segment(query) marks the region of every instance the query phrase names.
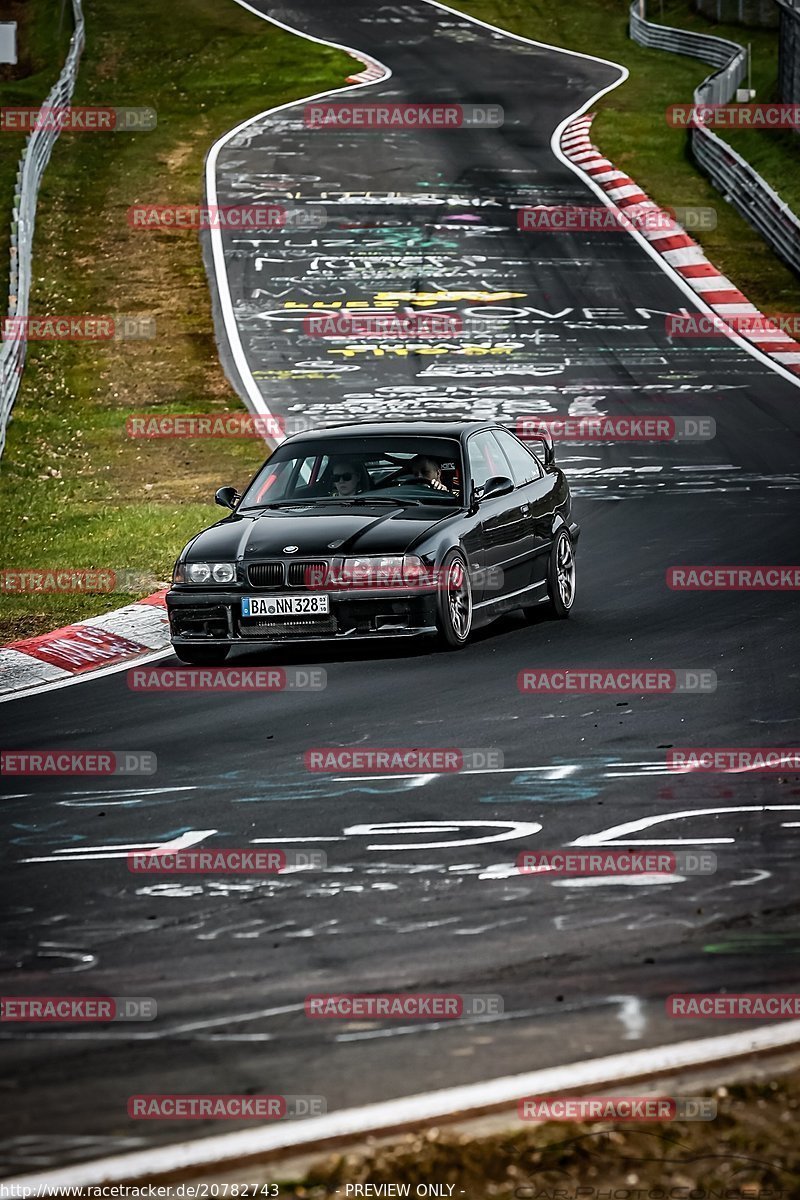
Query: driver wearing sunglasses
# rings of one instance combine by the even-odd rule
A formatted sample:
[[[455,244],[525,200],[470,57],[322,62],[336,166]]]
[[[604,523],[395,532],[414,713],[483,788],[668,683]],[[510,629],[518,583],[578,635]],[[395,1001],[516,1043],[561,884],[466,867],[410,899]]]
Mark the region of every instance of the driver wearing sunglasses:
[[[341,461],[333,464],[332,470],[333,494],[341,497],[350,496],[360,491],[364,490],[358,469],[355,463],[348,461]]]

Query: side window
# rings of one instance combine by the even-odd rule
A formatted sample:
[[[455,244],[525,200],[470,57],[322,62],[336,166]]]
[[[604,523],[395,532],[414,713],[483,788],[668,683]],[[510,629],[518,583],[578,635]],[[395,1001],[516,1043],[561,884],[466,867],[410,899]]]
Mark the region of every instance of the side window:
[[[537,459],[515,438],[505,430],[496,429],[492,432],[500,445],[510,465],[514,483],[518,486],[532,481],[539,478],[542,473]]]
[[[476,487],[483,487],[490,477],[507,474],[508,466],[502,453],[491,431],[487,430],[471,436],[468,442],[468,452],[470,473],[472,480]]]
[[[308,484],[315,484],[321,475],[325,474],[327,467],[327,455],[312,455],[307,458],[302,458],[299,471],[295,483],[295,487],[301,487]]]

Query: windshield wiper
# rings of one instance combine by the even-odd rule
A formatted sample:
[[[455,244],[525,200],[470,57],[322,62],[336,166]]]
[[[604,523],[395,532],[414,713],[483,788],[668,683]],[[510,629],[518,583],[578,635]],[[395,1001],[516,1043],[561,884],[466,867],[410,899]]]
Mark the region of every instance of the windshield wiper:
[[[298,499],[272,502],[264,504],[259,503],[255,503],[248,505],[240,505],[240,509],[245,508],[249,510],[277,509],[285,507],[306,506],[312,505],[315,501],[313,498],[302,500]]]
[[[316,504],[358,506],[374,506],[378,504],[388,504],[404,506],[419,506],[423,500],[412,498],[406,498],[387,496],[374,496],[370,493],[363,493],[350,496],[340,497],[320,497],[307,501],[289,501],[290,504]]]
[[[371,506],[388,503],[403,506],[419,506],[423,501],[416,499],[386,496],[370,497],[368,493],[361,497],[349,497],[345,498],[348,502],[355,503],[362,503]]]
[[[346,504],[350,506],[357,504],[364,505],[368,507],[377,504],[390,504],[399,508],[419,508],[423,504],[429,504],[433,500],[452,500],[452,504],[460,504],[457,496],[445,496],[444,492],[434,492],[423,500],[407,496],[373,496],[368,492],[364,492],[358,496],[310,496],[304,500],[274,500],[269,504],[240,504],[239,510],[268,509],[312,508],[313,505],[324,504]]]

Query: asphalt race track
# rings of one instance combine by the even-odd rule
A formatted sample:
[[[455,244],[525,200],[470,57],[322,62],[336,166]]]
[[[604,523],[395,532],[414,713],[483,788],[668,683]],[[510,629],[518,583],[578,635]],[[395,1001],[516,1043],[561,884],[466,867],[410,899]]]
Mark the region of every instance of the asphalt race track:
[[[800,789],[795,775],[671,773],[665,765],[669,747],[797,746],[798,627],[792,593],[671,592],[664,579],[671,564],[791,564],[796,556],[798,385],[727,339],[669,339],[664,316],[694,305],[635,239],[623,233],[544,234],[517,231],[519,205],[600,203],[549,147],[556,126],[620,76],[615,66],[509,39],[422,0],[374,5],[374,0],[305,0],[256,8],[296,30],[365,50],[393,72],[357,98],[501,104],[506,123],[491,130],[347,132],[305,128],[302,104],[256,121],[220,148],[216,172],[221,205],[264,199],[324,205],[328,227],[224,238],[237,335],[256,385],[274,413],[321,420],[486,414],[512,426],[524,414],[647,413],[714,417],[717,437],[704,442],[562,447],[580,524],[578,607],[569,622],[508,617],[453,655],[406,643],[241,654],[233,661],[325,668],[325,690],[242,694],[133,692],[123,672],[0,706],[4,748],[104,748],[156,752],[154,777],[2,781],[5,820],[3,992],[155,997],[160,1014],[153,1024],[2,1032],[7,1075],[25,1082],[0,1088],[4,1171],[12,1173],[210,1133],[204,1122],[131,1123],[125,1112],[130,1093],[263,1092],[325,1096],[329,1110],[550,1065],[745,1028],[745,1022],[668,1019],[664,999],[673,992],[790,991],[797,977],[797,842],[800,835]],[[396,312],[433,291],[442,307],[497,323],[498,331],[431,355],[418,348],[375,354],[375,344],[310,338],[301,321],[315,303],[377,302]],[[599,834],[621,846],[644,837],[667,849],[679,838],[719,856],[716,874],[608,881],[529,878],[512,870],[522,848],[554,849]],[[126,850],[193,834],[202,847],[320,847],[328,867],[265,877],[138,877],[127,871]],[[324,992],[483,992],[502,997],[504,1013],[449,1022],[312,1022],[303,1013],[304,996]],[[516,676],[524,667],[649,666],[714,670],[719,685],[713,694],[539,696],[519,693]],[[302,757],[311,746],[494,748],[505,765],[464,774],[353,778],[309,774]]]

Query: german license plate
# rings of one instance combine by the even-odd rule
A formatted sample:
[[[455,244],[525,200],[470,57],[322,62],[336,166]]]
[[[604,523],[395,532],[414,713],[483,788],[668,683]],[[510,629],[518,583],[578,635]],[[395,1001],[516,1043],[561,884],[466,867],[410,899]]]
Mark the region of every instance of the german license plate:
[[[329,614],[329,595],[301,595],[279,595],[260,597],[242,597],[242,618],[301,616],[320,616]]]

